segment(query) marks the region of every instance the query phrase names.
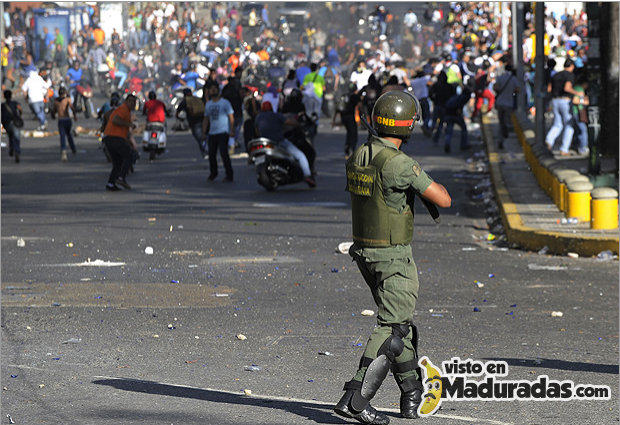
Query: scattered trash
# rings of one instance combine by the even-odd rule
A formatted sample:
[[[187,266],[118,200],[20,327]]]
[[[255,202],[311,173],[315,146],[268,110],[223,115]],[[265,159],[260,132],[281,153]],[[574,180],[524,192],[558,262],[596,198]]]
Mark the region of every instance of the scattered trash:
[[[517,307],[517,304],[512,304],[514,305],[510,305],[510,307]]]
[[[247,337],[243,334],[239,334],[235,337],[239,340],[243,341],[247,339]]]
[[[497,238],[496,237],[494,234],[490,233],[486,236],[486,240],[489,241],[493,241]]]
[[[154,222],[156,221],[156,217],[151,217],[149,218],[148,219],[149,222]]]
[[[145,249],[145,254],[150,255],[152,255],[154,252],[153,248],[149,246],[148,245]]]
[[[67,340],[62,342],[62,344],[76,344],[81,342],[82,341],[81,338],[71,338]]]
[[[10,377],[12,378],[16,378],[19,376],[17,375],[11,374]]]
[[[478,307],[474,307],[473,311],[476,312],[480,312],[480,309]]]
[[[361,312],[362,317],[363,316],[373,316],[374,314],[374,312],[375,311],[366,309]]]
[[[558,224],[566,225],[569,224],[578,224],[579,222],[578,218],[574,218],[564,218],[557,220]]]
[[[534,364],[538,365],[542,364],[542,359],[538,358],[537,358],[535,359],[534,360]]]
[[[196,339],[200,339],[201,338],[197,335],[193,337]]]
[[[597,256],[596,255],[597,260],[604,261],[612,260],[613,259],[618,257],[614,255],[612,251],[608,250],[600,252]]]
[[[333,354],[331,352],[327,351],[319,351],[318,354],[320,355],[329,356],[333,356]]]
[[[566,254],[568,255],[567,256],[571,258],[579,258],[579,254],[578,253],[570,252]]]
[[[492,273],[491,273],[489,274],[488,275],[489,278],[493,278],[496,276]]]
[[[333,273],[338,273],[339,269],[338,271],[338,268],[332,268],[331,271]]]
[[[17,241],[17,247],[23,247],[21,248],[25,247],[25,242],[23,238],[19,238]]]
[[[171,225],[169,229],[169,232],[172,232],[173,230],[173,226]]]
[[[10,414],[7,414],[6,417],[8,418],[9,422],[9,424],[15,424],[15,423]]]
[[[157,334],[153,334],[152,337],[154,338],[158,338],[161,337]]]
[[[39,388],[44,388],[45,386],[45,384],[39,384]]]
[[[343,254],[348,254],[349,250],[349,249],[353,244],[353,242],[343,242],[339,244],[337,250],[338,251]]]
[[[433,317],[443,317],[443,314],[438,313],[434,313],[430,315]]]
[[[249,389],[244,389],[244,394],[247,395],[252,395],[252,391]]]
[[[569,268],[565,266],[554,266],[542,265],[530,263],[529,265],[528,263],[528,269],[533,270],[538,270],[557,271],[566,270]]]
[[[359,342],[361,343],[356,343],[353,345],[359,347],[363,346],[363,343]]]
[[[179,225],[178,224],[177,229],[181,230],[185,228],[184,227],[183,225]]]
[[[511,311],[508,313],[505,314],[508,315],[512,316],[515,314],[513,313],[515,312]]]
[[[475,247],[464,247],[463,246],[462,251],[475,251],[478,249]]]
[[[175,279],[171,280],[171,283],[176,284],[180,283],[179,282],[178,280],[173,280]]]
[[[543,248],[538,251],[538,255],[546,255],[548,253],[549,249],[549,247],[548,246],[544,246]]]
[[[260,366],[252,365],[250,366],[246,366],[244,367],[244,371],[256,372],[261,370]]]
[[[57,302],[53,302],[51,305],[56,307],[61,306],[61,304]]]
[[[29,331],[33,329],[29,326],[26,326],[26,330],[30,330]]]
[[[213,295],[216,297],[227,297],[230,295],[227,293],[217,293]]]
[[[309,379],[306,381],[311,383],[315,381],[312,379]]]
[[[561,311],[552,311],[551,313],[551,317],[561,317],[563,316],[563,312]]]
[[[476,280],[475,279],[474,283],[478,288],[482,288],[484,287],[484,283],[480,282]]]
[[[72,248],[74,246],[73,242],[70,242],[66,244],[67,247]]]
[[[172,324],[168,324],[168,329],[173,330],[177,328]]]

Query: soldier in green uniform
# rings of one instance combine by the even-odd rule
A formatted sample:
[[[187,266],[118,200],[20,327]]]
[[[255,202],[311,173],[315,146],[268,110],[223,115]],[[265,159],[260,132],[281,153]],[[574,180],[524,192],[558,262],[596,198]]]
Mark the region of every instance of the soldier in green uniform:
[[[353,245],[349,251],[371,291],[378,308],[377,323],[368,341],[356,374],[344,387],[345,393],[334,409],[337,414],[355,419],[364,424],[389,424],[389,418],[368,404],[391,368],[401,392],[400,405],[401,415],[406,418],[416,418],[423,390],[417,359],[417,330],[412,320],[418,293],[418,278],[410,244],[413,234],[413,196],[418,195],[440,207],[450,207],[451,199],[445,188],[431,179],[421,168],[417,162],[398,149],[409,138],[420,113],[419,104],[413,96],[403,91],[390,91],[379,97],[372,111],[372,125],[379,136],[371,136],[367,143],[359,147],[346,163],[347,185],[352,201]]]

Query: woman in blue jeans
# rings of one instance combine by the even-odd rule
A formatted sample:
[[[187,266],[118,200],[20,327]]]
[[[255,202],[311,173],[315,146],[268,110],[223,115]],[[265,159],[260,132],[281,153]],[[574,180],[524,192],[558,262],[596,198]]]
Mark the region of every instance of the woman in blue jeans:
[[[68,160],[66,150],[66,141],[68,140],[71,149],[74,155],[76,150],[71,130],[72,128],[72,121],[68,111],[71,109],[76,120],[77,118],[71,99],[67,95],[67,91],[63,86],[59,90],[59,95],[54,104],[54,110],[58,117],[58,126],[60,138],[61,150],[61,159],[64,163]]]

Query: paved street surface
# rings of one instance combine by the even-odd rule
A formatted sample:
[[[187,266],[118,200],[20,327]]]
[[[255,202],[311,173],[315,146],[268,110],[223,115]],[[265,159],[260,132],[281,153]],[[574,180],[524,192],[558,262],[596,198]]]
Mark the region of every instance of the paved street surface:
[[[376,318],[359,314],[364,309],[376,310],[368,289],[348,255],[336,253],[337,244],[350,240],[349,195],[344,191],[343,134],[322,127],[317,140],[318,187],[313,190],[299,184],[269,193],[257,185],[253,170],[242,157],[234,160],[235,184],[220,181],[207,184],[207,161],[198,158],[197,146],[189,134],[170,135],[168,153],[151,164],[142,158],[128,181],[134,186],[131,192],[108,193],[103,190],[110,168],[94,139],[78,138],[78,155],[61,164],[57,138],[22,141],[22,164],[15,164],[2,149],[2,423],[35,424],[347,424],[331,412],[345,381],[350,380]],[[612,400],[593,402],[445,402],[436,416],[416,421],[427,424],[606,424],[618,422],[618,263],[591,259],[544,256],[486,243],[488,233],[483,203],[472,200],[469,191],[479,180],[459,151],[448,156],[417,132],[413,143],[405,148],[437,180],[445,184],[453,197],[453,207],[445,210],[439,226],[417,205],[413,248],[421,284],[415,319],[421,334],[420,351],[437,365],[452,357],[506,360],[511,380],[534,380],[541,374],[552,379],[611,386]],[[389,376],[372,404],[389,411],[394,425],[409,422],[397,416],[398,388]],[[244,371],[245,366],[258,365],[259,371]],[[551,317],[551,311],[563,311],[563,317]]]

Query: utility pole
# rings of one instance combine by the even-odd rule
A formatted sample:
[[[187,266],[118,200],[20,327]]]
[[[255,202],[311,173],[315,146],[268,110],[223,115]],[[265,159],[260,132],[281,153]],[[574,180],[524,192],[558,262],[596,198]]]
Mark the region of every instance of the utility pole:
[[[524,16],[524,4],[521,2],[512,1],[512,29],[513,47],[512,51],[513,55],[513,65],[516,72],[516,76],[519,82],[524,83],[523,49]],[[521,90],[517,95],[517,113],[526,116],[527,108],[525,95],[525,91]]]
[[[500,3],[501,9],[501,28],[502,32],[501,43],[501,47],[502,51],[507,52],[509,45],[508,22],[508,7],[507,2],[504,1]]]
[[[536,45],[535,50],[536,54],[535,59],[535,73],[534,90],[536,114],[535,115],[535,125],[536,141],[539,146],[545,143],[545,127],[544,116],[545,110],[544,99],[546,91],[546,87],[544,87],[545,65],[544,37],[545,31],[544,18],[545,20],[544,2],[536,2],[535,7],[535,23]]]

